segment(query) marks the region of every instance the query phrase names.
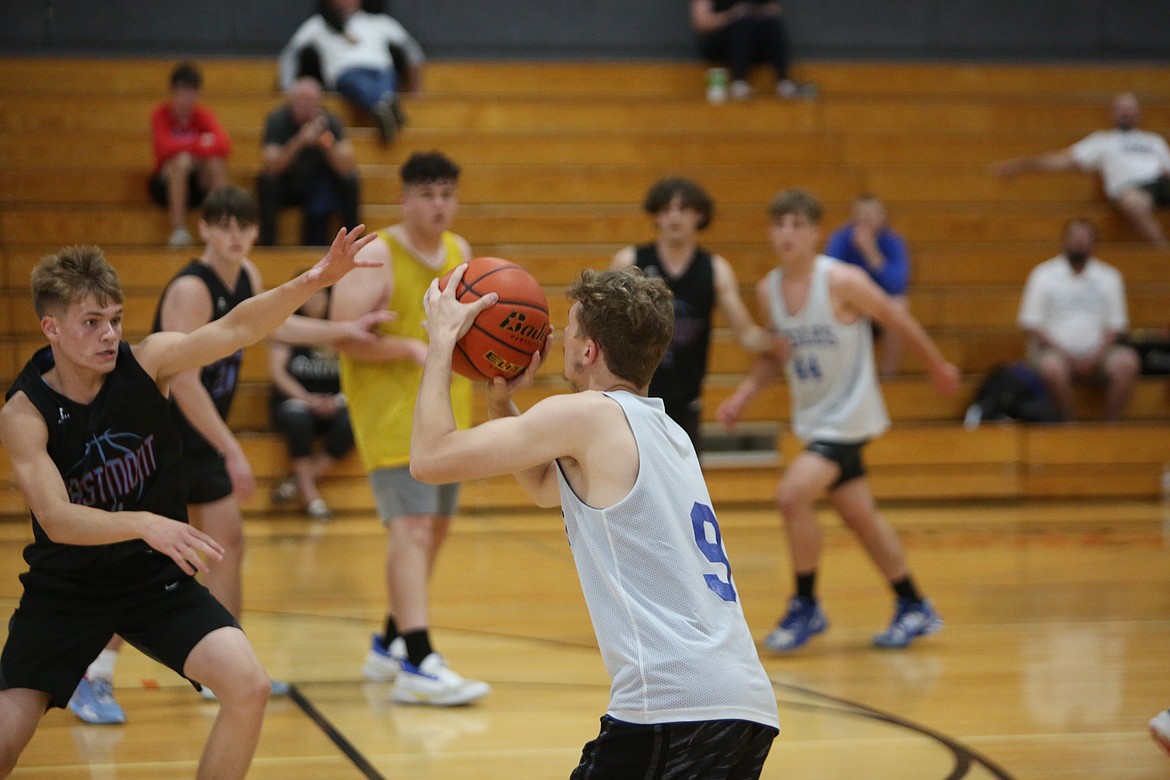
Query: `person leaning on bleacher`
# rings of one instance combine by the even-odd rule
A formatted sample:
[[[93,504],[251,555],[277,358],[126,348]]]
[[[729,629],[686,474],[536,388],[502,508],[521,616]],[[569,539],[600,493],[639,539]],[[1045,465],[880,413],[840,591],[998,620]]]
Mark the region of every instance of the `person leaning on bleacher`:
[[[1170,147],[1163,136],[1136,128],[1140,119],[1140,107],[1136,96],[1129,92],[1116,95],[1112,102],[1113,128],[1094,132],[1065,149],[1041,154],[1010,159],[997,164],[996,171],[1002,177],[1009,178],[1021,172],[1036,171],[1052,172],[1081,170],[1099,172],[1106,195],[1144,237],[1163,250],[1170,249],[1170,245],[1154,213],[1155,207],[1170,207]]]

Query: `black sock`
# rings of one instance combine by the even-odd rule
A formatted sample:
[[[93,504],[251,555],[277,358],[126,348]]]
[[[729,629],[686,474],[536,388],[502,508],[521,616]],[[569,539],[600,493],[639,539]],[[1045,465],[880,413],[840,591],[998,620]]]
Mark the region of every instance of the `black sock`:
[[[408,661],[415,666],[419,666],[422,662],[432,651],[427,628],[417,630],[402,634],[406,646]]]
[[[920,603],[924,600],[916,587],[911,577],[908,573],[906,576],[899,580],[891,582],[892,587],[898,598],[914,603]]]
[[[817,574],[815,570],[811,572],[803,574],[796,574],[796,594],[800,597],[809,601],[815,601],[815,582]]]
[[[388,614],[385,621],[384,632],[379,643],[381,649],[388,650],[390,643],[399,635],[397,627],[393,616]]]

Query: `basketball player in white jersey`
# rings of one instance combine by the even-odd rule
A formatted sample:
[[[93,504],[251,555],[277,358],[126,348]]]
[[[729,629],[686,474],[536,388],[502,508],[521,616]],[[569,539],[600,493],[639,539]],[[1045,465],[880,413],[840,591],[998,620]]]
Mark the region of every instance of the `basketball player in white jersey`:
[[[913,582],[903,547],[894,529],[877,513],[860,454],[865,443],[885,431],[889,423],[874,369],[871,319],[900,335],[922,359],[938,392],[949,395],[958,389],[959,370],[948,362],[915,319],[877,286],[863,270],[820,254],[822,205],[805,190],[791,189],[780,193],[770,204],[770,239],[780,264],[756,286],[761,311],[769,313],[772,327],[789,341],[792,350],[784,363],[761,356],[738,388],[717,410],[717,418],[730,428],[747,404],[783,367],[792,397],[792,425],[807,448],[788,467],[778,488],[777,500],[784,522],[797,588],[779,625],[765,638],[765,646],[777,651],[792,651],[829,626],[816,597],[815,584],[823,543],[813,504],[827,490],[829,502],[856,536],[896,594],[895,616],[887,629],[872,638],[875,646],[898,648],[942,628],[942,620]]]
[[[496,301],[494,292],[472,305],[455,301],[455,281],[442,292],[432,283],[425,299],[430,342],[416,406],[411,441],[411,472],[418,480],[439,483],[513,473],[538,506],[561,506],[568,538],[611,686],[610,702],[598,737],[587,744],[572,777],[705,778],[757,778],[778,729],[776,700],[749,633],[696,453],[685,431],[666,415],[662,399],[647,397],[650,380],[673,335],[673,300],[664,282],[631,269],[584,273],[566,292],[572,303],[564,339],[564,373],[576,393],[546,398],[521,415],[511,400],[513,392],[531,382],[551,339],[522,376],[509,382],[497,378],[489,388],[489,422],[457,431],[449,392],[452,348],[478,312]]]

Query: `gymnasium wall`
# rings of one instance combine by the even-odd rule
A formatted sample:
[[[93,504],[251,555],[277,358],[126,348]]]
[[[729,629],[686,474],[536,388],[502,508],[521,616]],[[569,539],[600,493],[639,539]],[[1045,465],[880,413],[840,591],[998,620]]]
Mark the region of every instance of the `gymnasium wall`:
[[[1025,0],[786,0],[795,59],[962,59],[1094,61],[1170,59],[1170,3],[1165,0],[1060,0],[1054,3]],[[687,24],[687,0],[389,0],[385,6],[416,35],[433,58],[580,59],[614,58],[684,59],[694,56],[693,39]],[[7,54],[174,55],[274,55],[315,5],[309,0],[0,0],[0,52]]]

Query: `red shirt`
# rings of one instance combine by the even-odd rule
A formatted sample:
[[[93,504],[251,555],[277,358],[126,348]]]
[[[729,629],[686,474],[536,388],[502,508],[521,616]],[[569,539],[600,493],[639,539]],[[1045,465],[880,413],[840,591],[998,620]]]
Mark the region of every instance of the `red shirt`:
[[[195,106],[188,124],[180,125],[171,110],[170,102],[157,106],[151,114],[151,123],[155,156],[155,174],[166,161],[182,151],[188,151],[198,158],[226,157],[230,154],[231,143],[227,134],[211,111],[201,106]]]

